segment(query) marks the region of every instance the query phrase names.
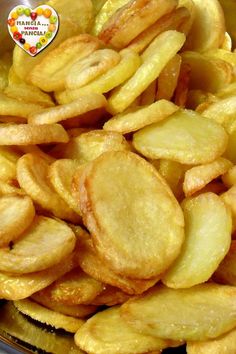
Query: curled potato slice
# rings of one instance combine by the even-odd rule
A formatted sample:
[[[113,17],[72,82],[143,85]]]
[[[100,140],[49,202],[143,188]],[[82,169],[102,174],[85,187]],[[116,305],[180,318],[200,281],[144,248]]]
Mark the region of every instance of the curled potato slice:
[[[228,160],[221,157],[210,163],[198,166],[192,168],[186,171],[184,179],[183,188],[186,197],[191,196],[191,195],[205,187],[209,183],[213,180],[220,176],[224,174],[232,167],[232,163]]]
[[[130,109],[124,112],[114,116],[104,124],[103,129],[107,131],[115,131],[124,134],[138,130],[150,124],[155,123],[164,119],[172,114],[177,111],[179,107],[168,101],[163,99],[153,103],[147,106],[134,108],[135,109]]]
[[[75,100],[71,102],[64,105],[61,105],[54,107],[42,110],[35,114],[29,115],[28,120],[29,124],[51,124],[74,117],[76,117],[85,113],[96,109],[101,108],[106,106],[106,100],[103,95],[94,93],[89,94],[80,96]]]
[[[16,179],[16,163],[20,155],[10,147],[0,146],[0,177],[1,181],[11,181]]]
[[[35,210],[31,198],[25,195],[16,195],[7,195],[0,197],[0,223],[1,227],[0,232],[0,247],[7,246],[12,241],[16,240],[30,225],[33,220],[35,214]]]
[[[40,271],[53,266],[71,253],[75,246],[75,237],[73,232],[67,225],[60,221],[46,217],[40,216],[36,216],[30,226],[22,235],[20,239],[15,241],[12,249],[4,248],[0,250],[0,271],[10,272],[16,274],[21,274]]]
[[[113,114],[119,113],[125,110],[158,76],[168,62],[181,48],[185,40],[184,34],[174,31],[167,31],[160,34],[150,45],[143,54],[143,63],[132,77],[115,91],[108,100],[108,110]]]
[[[14,305],[17,309],[19,311],[35,320],[45,324],[56,328],[57,329],[63,329],[68,332],[75,333],[84,323],[83,319],[79,319],[69,316],[58,313],[44,307],[28,299],[24,299],[22,300],[14,301]]]
[[[43,109],[44,108],[42,105],[33,103],[25,102],[23,102],[14,98],[9,98],[6,94],[2,93],[0,93],[0,115],[15,116],[25,118],[27,118],[29,114],[33,112],[37,112]]]
[[[134,134],[133,143],[135,148],[146,157],[154,159],[162,158],[171,160],[185,164],[189,164],[196,165],[211,162],[220,157],[227,147],[228,138],[226,133],[220,125],[210,120],[203,117],[199,114],[193,111],[187,110],[179,110],[171,116],[163,121],[144,128]]]
[[[68,135],[62,126],[58,124],[46,124],[38,126],[30,124],[6,124],[2,123],[4,124],[0,124],[0,145],[22,145],[43,144],[61,142],[67,143],[69,139]]]
[[[177,0],[145,0],[138,0],[129,2],[124,6],[117,10],[109,19],[104,25],[101,31],[98,36],[103,41],[112,45],[116,48],[124,48],[128,44],[137,36],[161,17],[167,13],[170,13],[177,5]]]
[[[65,80],[69,69],[73,63],[79,59],[84,57],[88,55],[94,51],[99,48],[99,41],[98,39],[87,34],[82,34],[67,39],[58,46],[52,50],[46,55],[43,58],[37,65],[35,65],[29,75],[29,79],[32,84],[47,92],[64,89],[65,85]]]
[[[236,285],[236,241],[234,240],[233,239],[229,251],[226,256],[223,260],[214,274],[214,280],[223,284]]]
[[[154,350],[160,350],[172,346],[173,342],[169,340],[165,340],[157,338],[137,332],[127,325],[120,315],[120,306],[116,306],[96,314],[85,323],[75,334],[75,343],[82,349],[92,354],[127,354],[125,353],[135,354],[147,352]]]
[[[109,267],[119,274],[136,279],[147,279],[156,277],[170,266],[179,253],[184,238],[183,227],[184,223],[182,211],[168,186],[152,165],[137,155],[130,152],[114,151],[103,154],[86,167],[79,186],[80,196],[80,205],[84,223],[91,233],[96,250],[101,258],[106,262]],[[142,185],[142,193],[139,192]],[[114,199],[114,195],[120,196]],[[162,237],[165,232],[165,238]]]
[[[185,239],[179,256],[165,274],[162,280],[166,286],[173,288],[187,288],[197,284],[202,283],[208,280],[217,268],[229,250],[231,241],[232,220],[229,208],[227,208],[219,196],[212,193],[204,193],[194,198],[186,199],[182,204],[185,220]]]
[[[215,338],[234,328],[236,323],[235,300],[236,289],[232,286],[225,286],[212,283],[199,285],[186,289],[171,289],[164,287],[155,287],[139,297],[130,300],[121,306],[121,314],[123,319],[136,330],[145,334],[155,336],[161,338],[166,338],[175,340],[194,341],[206,340]]]
[[[49,165],[45,160],[36,153],[23,155],[18,161],[17,166],[17,178],[20,185],[34,201],[44,209],[52,213],[56,216],[73,222],[77,222],[81,219],[56,192],[50,182],[48,178]]]
[[[105,284],[105,289],[98,295],[97,295],[95,299],[92,300],[92,304],[102,306],[100,305],[112,306],[123,303],[129,299],[131,297],[120,289],[112,286],[106,285]]]

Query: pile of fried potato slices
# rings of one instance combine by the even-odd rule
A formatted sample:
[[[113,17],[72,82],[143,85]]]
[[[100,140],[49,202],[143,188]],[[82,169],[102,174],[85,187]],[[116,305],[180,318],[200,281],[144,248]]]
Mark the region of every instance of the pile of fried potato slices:
[[[0,59],[0,299],[11,300],[17,311],[38,321],[73,334],[77,353],[102,354],[157,354],[168,348],[186,345],[187,354],[236,354],[236,78],[236,53],[231,41],[231,33],[236,33],[236,3],[231,2],[231,22],[228,10],[226,17],[218,0],[51,0],[47,3],[56,9],[60,17],[59,33],[51,45],[33,59],[16,45],[13,53],[5,53]],[[230,24],[228,34],[225,17]]]

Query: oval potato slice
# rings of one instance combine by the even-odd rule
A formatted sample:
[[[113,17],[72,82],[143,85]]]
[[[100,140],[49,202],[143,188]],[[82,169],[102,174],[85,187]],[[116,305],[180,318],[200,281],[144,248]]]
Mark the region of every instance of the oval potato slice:
[[[15,242],[12,249],[4,248],[0,250],[0,271],[11,272],[11,273],[20,274],[35,272],[40,271],[53,266],[71,253],[75,246],[75,236],[71,229],[63,222],[43,216],[36,216],[30,227],[26,230],[19,240]]]
[[[220,157],[227,147],[228,138],[226,133],[220,125],[210,120],[203,117],[199,114],[193,111],[187,110],[180,110],[171,116],[163,121],[144,128],[134,134],[133,141],[135,149],[146,157],[154,159],[164,158],[185,164],[189,164],[196,165],[211,162]]]
[[[171,289],[164,287],[154,287],[145,294],[130,300],[121,306],[121,314],[124,320],[137,331],[149,335],[176,340],[193,341],[201,341],[215,338],[229,331],[235,327],[236,323],[235,299],[236,293],[236,288],[232,286],[226,286],[211,283],[198,285],[187,289]]]
[[[185,240],[180,254],[174,263],[165,274],[162,280],[165,285],[171,288],[188,288],[197,284],[202,283],[208,280],[217,268],[229,250],[231,241],[232,221],[230,211],[225,205],[219,196],[212,193],[204,193],[194,198],[186,199],[182,204],[185,220]]]
[[[184,238],[183,228],[184,224],[182,210],[168,186],[152,165],[134,153],[118,151],[105,153],[91,163],[84,171],[80,185],[80,205],[84,222],[91,233],[94,245],[100,257],[118,274],[137,279],[145,279],[154,278],[167,269],[178,255]]]
[[[0,197],[0,226],[1,224],[0,233],[0,247],[7,246],[10,242],[15,240],[29,227],[33,220],[35,215],[35,211],[33,203],[30,197],[22,195],[7,195]]]
[[[75,343],[82,349],[92,354],[135,354],[147,352],[154,350],[163,349],[171,346],[173,342],[169,340],[165,340],[142,334],[137,332],[127,325],[120,315],[120,307],[117,306],[98,313],[88,320],[75,334]]]

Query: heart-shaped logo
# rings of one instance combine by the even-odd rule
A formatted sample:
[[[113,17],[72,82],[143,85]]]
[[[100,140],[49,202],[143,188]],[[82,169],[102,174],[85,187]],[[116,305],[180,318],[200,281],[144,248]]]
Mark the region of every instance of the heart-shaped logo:
[[[35,56],[48,46],[53,40],[57,33],[59,25],[59,19],[58,15],[55,10],[51,7],[47,5],[42,5],[32,10],[28,7],[23,5],[19,5],[14,7],[9,14],[7,23],[9,32],[12,38],[16,43],[18,45],[29,54],[32,56]]]

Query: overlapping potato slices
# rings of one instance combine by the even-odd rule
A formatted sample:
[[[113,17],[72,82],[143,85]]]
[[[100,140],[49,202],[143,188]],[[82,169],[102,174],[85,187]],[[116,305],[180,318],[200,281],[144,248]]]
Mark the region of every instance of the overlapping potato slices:
[[[225,284],[234,285],[235,287],[236,283],[236,241],[232,239],[232,241],[229,252],[227,254],[216,271],[214,275],[214,279],[219,282]]]

